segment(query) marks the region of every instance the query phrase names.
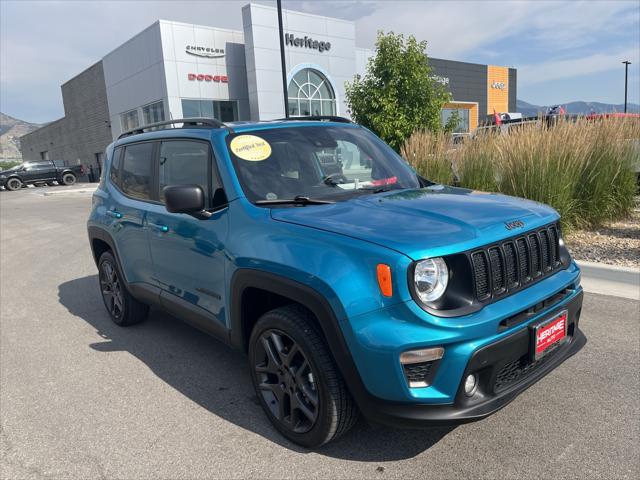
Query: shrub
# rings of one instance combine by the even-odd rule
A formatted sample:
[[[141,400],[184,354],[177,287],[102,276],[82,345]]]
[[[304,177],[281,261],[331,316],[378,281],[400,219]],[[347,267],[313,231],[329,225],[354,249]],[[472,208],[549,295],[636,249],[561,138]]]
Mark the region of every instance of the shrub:
[[[364,76],[356,75],[353,81],[345,84],[346,101],[352,118],[358,123],[370,129],[397,151],[416,128],[434,131],[442,130],[441,113],[442,106],[452,98],[448,90],[433,77],[426,53],[427,42],[418,42],[414,36],[405,37],[391,32],[387,34],[378,31],[375,55],[369,59]],[[451,129],[454,124],[448,123],[445,127]]]
[[[441,183],[451,183],[452,177],[441,170],[451,164],[461,186],[473,189],[493,191],[537,201],[551,205],[560,213],[565,227],[594,227],[606,222],[627,216],[633,207],[636,182],[633,163],[638,157],[637,141],[640,136],[640,125],[636,119],[612,118],[601,121],[561,121],[550,127],[541,122],[511,129],[507,135],[493,134],[478,136],[452,151],[438,143],[444,141],[436,135],[430,141],[426,132],[416,132],[409,140],[403,150],[405,157],[421,175]],[[443,155],[441,159],[429,158],[428,154]],[[430,175],[435,171],[438,177]],[[432,144],[438,144],[437,150]]]

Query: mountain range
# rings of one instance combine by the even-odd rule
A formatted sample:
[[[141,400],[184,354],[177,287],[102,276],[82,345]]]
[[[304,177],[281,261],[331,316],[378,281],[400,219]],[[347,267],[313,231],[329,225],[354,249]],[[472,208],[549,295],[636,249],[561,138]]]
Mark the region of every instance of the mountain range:
[[[35,130],[41,126],[40,124],[30,123],[10,116],[0,112],[0,161],[5,160],[21,160],[20,143],[20,137]]]
[[[624,104],[610,104],[595,102],[574,101],[568,103],[560,104],[565,110],[567,114],[587,115],[591,113],[601,113],[624,112]],[[542,106],[531,104],[522,100],[518,99],[516,107],[517,111],[521,113],[525,116],[536,116],[540,113],[545,114],[552,105],[546,106]],[[640,113],[640,105],[636,104],[628,104],[628,113]]]

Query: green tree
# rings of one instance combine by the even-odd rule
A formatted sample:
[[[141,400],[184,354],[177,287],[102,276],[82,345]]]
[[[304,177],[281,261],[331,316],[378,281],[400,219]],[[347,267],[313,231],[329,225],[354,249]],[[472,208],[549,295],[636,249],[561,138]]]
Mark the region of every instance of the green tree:
[[[416,129],[435,131],[442,131],[441,107],[452,98],[444,86],[433,78],[426,54],[427,41],[418,42],[413,35],[405,39],[403,35],[396,35],[392,32],[385,34],[380,30],[376,44],[376,55],[369,60],[364,78],[357,74],[352,83],[346,83],[346,99],[352,118],[358,123],[372,130],[396,150],[399,151],[404,142]],[[450,132],[454,125],[446,125]]]

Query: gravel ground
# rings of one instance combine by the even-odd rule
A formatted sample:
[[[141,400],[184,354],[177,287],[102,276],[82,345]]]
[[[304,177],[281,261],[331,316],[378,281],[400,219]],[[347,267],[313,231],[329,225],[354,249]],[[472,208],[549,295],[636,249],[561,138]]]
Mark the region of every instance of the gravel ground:
[[[636,209],[628,220],[608,224],[596,230],[579,230],[570,234],[566,240],[572,254],[575,259],[615,265],[640,268],[640,197],[636,197]]]

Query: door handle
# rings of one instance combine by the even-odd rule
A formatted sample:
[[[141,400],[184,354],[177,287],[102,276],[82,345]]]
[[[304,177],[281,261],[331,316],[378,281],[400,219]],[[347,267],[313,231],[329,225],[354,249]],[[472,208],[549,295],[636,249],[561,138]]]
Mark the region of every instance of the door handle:
[[[159,230],[164,233],[166,233],[169,231],[169,227],[161,224],[157,224],[149,222],[148,225],[155,228],[155,229]]]
[[[107,210],[107,214],[117,219],[121,219],[123,215],[119,212],[115,210]]]

